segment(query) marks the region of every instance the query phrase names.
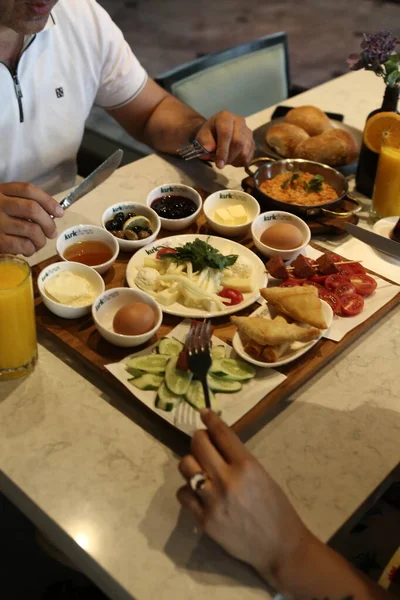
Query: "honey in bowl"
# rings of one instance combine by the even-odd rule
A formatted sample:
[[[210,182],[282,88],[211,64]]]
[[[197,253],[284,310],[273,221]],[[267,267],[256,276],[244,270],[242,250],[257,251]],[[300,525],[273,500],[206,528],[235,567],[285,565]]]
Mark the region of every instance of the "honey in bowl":
[[[113,257],[113,250],[104,242],[96,240],[85,240],[87,241],[78,242],[73,244],[66,249],[63,254],[64,258],[69,261],[78,262],[90,266],[96,266],[104,264]]]

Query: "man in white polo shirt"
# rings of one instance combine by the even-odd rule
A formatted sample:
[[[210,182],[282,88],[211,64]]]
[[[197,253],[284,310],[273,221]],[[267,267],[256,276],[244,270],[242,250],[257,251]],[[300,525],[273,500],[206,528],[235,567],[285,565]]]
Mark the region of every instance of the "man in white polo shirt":
[[[243,118],[224,111],[207,120],[166,92],[150,79],[125,41],[121,32],[108,15],[94,0],[0,0],[0,252],[21,253],[28,256],[45,245],[47,239],[55,236],[55,226],[51,216],[62,217],[63,212],[51,195],[71,187],[76,178],[76,155],[82,139],[85,121],[94,104],[104,107],[130,134],[157,150],[173,154],[195,136],[207,149],[219,168],[226,164],[243,165],[251,159],[254,149],[252,134]]]

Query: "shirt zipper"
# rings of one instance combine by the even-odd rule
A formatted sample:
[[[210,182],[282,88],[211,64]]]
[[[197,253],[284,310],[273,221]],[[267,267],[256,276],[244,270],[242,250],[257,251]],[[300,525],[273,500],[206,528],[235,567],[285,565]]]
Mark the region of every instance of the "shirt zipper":
[[[19,58],[15,67],[14,72],[12,72],[10,68],[4,63],[0,63],[6,67],[10,74],[12,78],[16,97],[18,103],[19,113],[19,119],[20,123],[24,123],[24,116],[23,103],[22,101],[23,95],[20,83],[18,76],[18,67],[22,57],[26,51],[31,45],[36,38],[35,34],[27,46],[23,50]]]

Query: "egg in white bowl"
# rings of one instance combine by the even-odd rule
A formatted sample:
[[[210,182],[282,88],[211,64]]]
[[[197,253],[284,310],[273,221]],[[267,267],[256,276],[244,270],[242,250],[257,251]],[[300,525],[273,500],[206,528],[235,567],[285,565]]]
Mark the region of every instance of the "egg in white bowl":
[[[310,242],[311,238],[311,231],[307,224],[300,218],[293,214],[282,211],[269,211],[259,215],[252,224],[251,230],[254,243],[257,248],[262,254],[271,258],[279,255],[285,261],[295,259],[307,246]]]

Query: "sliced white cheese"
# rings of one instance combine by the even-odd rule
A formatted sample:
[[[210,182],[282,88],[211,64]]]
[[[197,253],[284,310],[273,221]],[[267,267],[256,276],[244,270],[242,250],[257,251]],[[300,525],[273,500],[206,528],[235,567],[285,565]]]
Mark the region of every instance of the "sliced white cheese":
[[[70,272],[62,272],[49,279],[45,285],[45,290],[48,295],[58,303],[74,307],[85,306],[92,303],[95,299],[97,295],[96,289],[87,279]]]

